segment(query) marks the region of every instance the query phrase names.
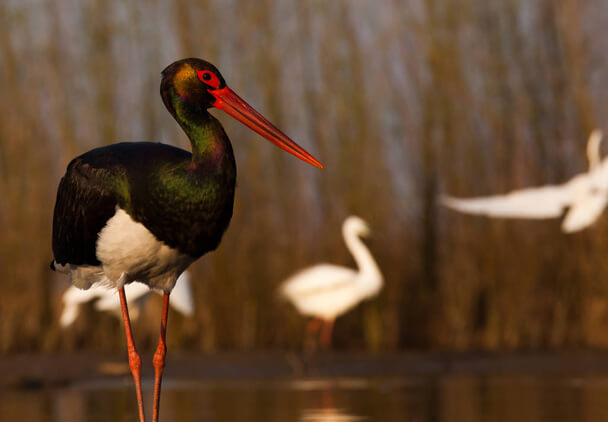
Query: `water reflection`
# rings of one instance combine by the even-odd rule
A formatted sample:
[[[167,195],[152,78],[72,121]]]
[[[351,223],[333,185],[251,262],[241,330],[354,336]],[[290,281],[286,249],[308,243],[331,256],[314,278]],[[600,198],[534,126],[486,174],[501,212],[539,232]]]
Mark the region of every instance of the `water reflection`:
[[[365,420],[365,418],[361,416],[356,416],[348,413],[343,409],[323,408],[318,409],[304,409],[299,420],[301,422],[352,422]]]
[[[257,422],[392,422],[415,421],[464,422],[491,420],[526,422],[539,421],[563,422],[608,420],[608,377],[465,376],[451,375],[439,377],[395,379],[322,380],[230,382],[175,382],[168,381],[163,393],[161,416],[163,421],[196,422],[236,422],[240,421]],[[132,421],[137,419],[136,403],[129,378],[117,381],[93,382],[61,388],[38,390],[9,390],[0,392],[0,421],[23,420],[30,422],[73,422]],[[145,396],[152,396],[151,386],[148,380]]]
[[[346,408],[336,408],[334,396],[337,385],[343,388],[366,388],[368,383],[363,380],[350,380],[338,382],[334,380],[331,386],[327,380],[322,387],[321,394],[321,402],[319,407],[315,407],[302,409],[299,420],[301,422],[352,422],[361,421],[365,419],[364,417],[351,414]],[[310,387],[316,384],[301,385],[304,383],[300,382],[292,384],[291,386],[308,387],[307,391],[311,391]],[[318,381],[316,385],[320,386],[324,383]]]

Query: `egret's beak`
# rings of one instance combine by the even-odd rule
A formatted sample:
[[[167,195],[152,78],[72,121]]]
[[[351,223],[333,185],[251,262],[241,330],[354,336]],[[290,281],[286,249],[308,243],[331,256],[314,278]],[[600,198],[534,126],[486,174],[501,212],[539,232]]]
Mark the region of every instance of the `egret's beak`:
[[[257,133],[284,150],[294,155],[304,161],[318,168],[323,168],[322,164],[277,128],[258,112],[235,93],[227,86],[221,89],[211,90],[207,91],[216,98],[216,102],[212,105],[227,113]]]

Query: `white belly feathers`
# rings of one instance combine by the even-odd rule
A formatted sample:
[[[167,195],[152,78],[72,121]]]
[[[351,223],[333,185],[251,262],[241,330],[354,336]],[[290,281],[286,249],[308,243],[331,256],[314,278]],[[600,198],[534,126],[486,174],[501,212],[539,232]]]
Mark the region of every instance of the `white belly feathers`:
[[[185,255],[157,240],[151,232],[142,224],[133,220],[125,211],[117,207],[115,215],[107,221],[106,226],[99,232],[96,248],[97,259],[101,262],[101,267],[69,265],[73,285],[85,289],[96,283],[100,283],[115,287],[137,280],[146,284],[153,288],[170,291],[181,273],[195,260],[191,256]]]

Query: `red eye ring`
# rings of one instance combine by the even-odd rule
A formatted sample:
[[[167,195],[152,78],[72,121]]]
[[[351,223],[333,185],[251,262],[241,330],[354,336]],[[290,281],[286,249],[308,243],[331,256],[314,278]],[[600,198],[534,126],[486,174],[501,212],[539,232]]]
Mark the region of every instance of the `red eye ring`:
[[[196,70],[197,75],[199,79],[202,82],[216,89],[220,87],[220,81],[216,74],[211,71],[207,70]]]

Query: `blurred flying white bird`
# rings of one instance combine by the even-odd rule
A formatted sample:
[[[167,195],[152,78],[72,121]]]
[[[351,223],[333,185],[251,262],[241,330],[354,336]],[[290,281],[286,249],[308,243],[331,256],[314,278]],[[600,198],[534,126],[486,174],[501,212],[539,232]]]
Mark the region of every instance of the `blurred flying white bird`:
[[[569,233],[581,230],[592,224],[603,211],[608,202],[608,159],[601,160],[599,149],[603,133],[599,130],[594,130],[590,135],[587,146],[587,153],[589,164],[589,171],[573,177],[570,181],[560,185],[550,185],[513,191],[508,194],[464,199],[447,196],[441,196],[440,203],[452,209],[465,213],[485,215],[491,217],[521,218],[542,219],[559,217],[568,209],[561,227],[564,232]]]
[[[323,323],[323,330],[321,338],[324,348],[329,345],[334,321],[336,317],[346,312],[363,300],[377,295],[383,286],[383,277],[377,265],[369,251],[360,238],[369,235],[370,231],[366,222],[357,216],[350,216],[343,222],[342,231],[345,242],[359,268],[359,271],[344,267],[328,264],[321,264],[302,270],[285,281],[280,288],[280,293],[291,302],[301,314],[317,318],[311,321],[309,328],[320,326],[319,322]]]
[[[64,293],[62,297],[64,307],[60,319],[60,325],[65,328],[74,323],[80,311],[80,305],[96,299],[94,306],[97,311],[109,311],[119,318],[122,318],[120,299],[117,290],[103,285],[95,285],[87,290],[83,290],[71,285]],[[191,316],[194,312],[194,304],[189,272],[185,271],[180,275],[170,296],[169,303],[176,310],[186,316]],[[131,318],[136,319],[149,293],[153,290],[160,295],[164,292],[150,289],[147,285],[137,282],[124,285]]]

